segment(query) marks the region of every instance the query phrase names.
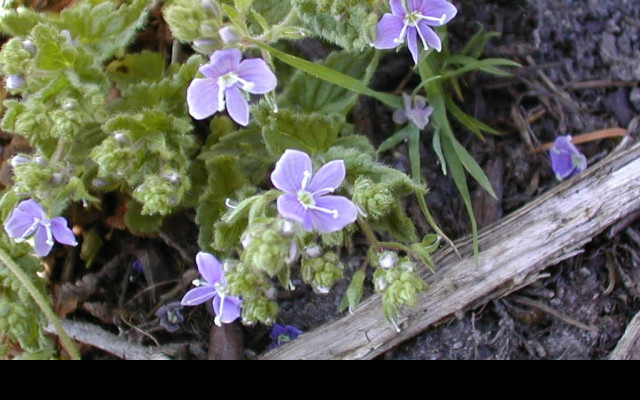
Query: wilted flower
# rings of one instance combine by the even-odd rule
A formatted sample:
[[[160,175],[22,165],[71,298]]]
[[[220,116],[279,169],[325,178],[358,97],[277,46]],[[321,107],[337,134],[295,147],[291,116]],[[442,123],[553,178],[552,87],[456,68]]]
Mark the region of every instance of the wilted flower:
[[[13,210],[5,222],[4,227],[7,234],[18,242],[25,242],[30,236],[34,235],[34,247],[38,257],[44,257],[48,255],[53,247],[54,243],[54,239],[59,243],[71,246],[76,246],[77,242],[72,230],[68,227],[68,223],[66,219],[62,217],[57,217],[49,219],[41,205],[34,200],[30,199],[22,202]]]
[[[167,332],[172,333],[177,332],[180,328],[180,324],[184,321],[184,317],[182,313],[183,306],[179,302],[175,302],[163,306],[158,309],[155,314],[160,320],[160,324]]]
[[[287,325],[287,326],[276,324],[273,328],[269,336],[273,341],[269,347],[269,349],[273,349],[278,347],[283,344],[287,343],[295,339],[299,336],[303,334],[304,332],[294,326]]]
[[[196,306],[204,303],[209,300],[212,300],[214,313],[216,314],[216,325],[223,323],[227,324],[234,321],[240,317],[242,300],[240,298],[226,295],[224,290],[226,285],[225,274],[221,263],[213,255],[203,252],[199,252],[196,257],[196,262],[198,270],[204,281],[198,281],[194,282],[197,287],[189,291],[184,297],[180,303],[184,306]]]
[[[393,117],[394,122],[399,125],[405,124],[410,121],[414,124],[421,130],[423,130],[429,122],[431,114],[434,112],[433,108],[428,106],[427,99],[422,96],[417,96],[412,100],[411,96],[403,92],[403,96],[404,110],[395,110]]]
[[[260,59],[249,59],[242,61],[242,53],[237,49],[228,49],[214,52],[208,64],[201,66],[199,70],[206,78],[195,78],[187,89],[187,102],[191,116],[199,120],[205,119],[218,112],[227,110],[231,118],[239,124],[244,126],[248,125],[250,116],[248,100],[244,97],[246,93],[255,94],[265,94],[274,90],[277,85],[277,79],[264,60]]]
[[[339,231],[357,219],[358,212],[355,204],[345,197],[328,195],[336,190],[342,183],[346,175],[345,161],[339,160],[331,161],[318,170],[314,177],[312,161],[309,155],[301,151],[288,149],[277,163],[271,177],[272,182],[276,188],[284,192],[278,199],[277,203],[278,211],[283,218],[292,220],[301,224],[306,231],[314,230],[321,233],[327,233]]]
[[[570,135],[565,136],[561,136],[557,138],[554,145],[549,151],[553,171],[557,179],[560,180],[566,179],[586,169],[588,165],[586,157],[579,151],[573,143]]]
[[[402,45],[407,39],[410,52],[417,65],[419,58],[419,50],[418,39],[419,37],[425,50],[432,48],[440,52],[442,47],[441,39],[430,26],[440,26],[444,25],[453,19],[457,13],[456,7],[444,0],[407,0],[407,9],[403,0],[390,0],[390,4],[392,13],[385,14],[377,26],[377,38],[374,44],[377,49],[391,49]]]

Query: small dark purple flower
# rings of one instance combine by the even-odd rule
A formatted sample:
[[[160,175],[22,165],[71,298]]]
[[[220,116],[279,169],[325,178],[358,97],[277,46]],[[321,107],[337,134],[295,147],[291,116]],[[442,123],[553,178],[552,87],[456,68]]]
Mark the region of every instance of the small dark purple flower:
[[[167,332],[172,333],[177,332],[180,328],[180,324],[184,322],[184,317],[182,313],[183,306],[178,302],[174,302],[163,306],[158,309],[155,314],[160,320],[160,324]]]
[[[428,106],[427,99],[421,96],[417,96],[413,99],[407,94],[403,93],[404,110],[396,110],[393,115],[393,119],[396,124],[401,125],[410,121],[416,125],[421,130],[423,130],[429,122],[431,114],[434,112],[433,108]]]
[[[264,60],[256,58],[242,61],[242,53],[237,49],[228,49],[214,52],[208,64],[201,66],[199,70],[206,78],[195,78],[187,89],[187,99],[190,115],[199,120],[205,119],[216,113],[227,109],[230,117],[239,124],[243,126],[248,125],[250,116],[249,105],[245,95],[250,94],[265,94],[274,90],[277,85],[277,79]]]
[[[284,218],[300,223],[307,232],[314,230],[321,233],[335,232],[356,221],[358,212],[355,204],[345,197],[328,195],[336,190],[342,183],[346,175],[345,161],[339,160],[331,161],[318,170],[314,177],[312,161],[309,155],[301,151],[288,149],[277,163],[271,177],[274,186],[285,193],[278,197],[277,205],[280,215]]]
[[[44,257],[48,255],[53,247],[55,239],[56,242],[70,246],[76,246],[77,242],[72,230],[68,227],[68,223],[66,219],[62,217],[57,217],[49,219],[41,205],[34,200],[30,199],[22,202],[13,210],[5,222],[4,227],[7,234],[18,242],[23,242],[33,235],[34,239],[33,245],[38,257]]]
[[[407,0],[405,5],[403,0],[390,0],[390,4],[392,13],[385,14],[377,26],[377,38],[373,45],[378,49],[393,49],[408,41],[409,49],[417,65],[420,53],[418,40],[419,38],[425,50],[432,48],[441,52],[442,46],[441,40],[431,26],[441,26],[446,24],[456,16],[458,9],[446,0]]]
[[[294,326],[287,325],[287,326],[276,324],[273,328],[269,336],[273,341],[269,347],[269,349],[274,349],[281,345],[289,342],[295,339],[299,336],[303,334],[304,332]]]
[[[553,171],[557,179],[561,181],[585,170],[588,166],[587,159],[577,148],[573,143],[570,135],[565,136],[561,136],[557,138],[554,145],[549,151]]]
[[[199,271],[204,281],[194,281],[196,287],[188,292],[181,301],[182,306],[196,306],[204,303],[209,300],[212,300],[213,309],[216,316],[215,322],[218,325],[231,323],[240,317],[242,300],[238,297],[230,296],[225,293],[226,282],[222,265],[213,255],[203,252],[199,252],[196,257],[196,263]]]

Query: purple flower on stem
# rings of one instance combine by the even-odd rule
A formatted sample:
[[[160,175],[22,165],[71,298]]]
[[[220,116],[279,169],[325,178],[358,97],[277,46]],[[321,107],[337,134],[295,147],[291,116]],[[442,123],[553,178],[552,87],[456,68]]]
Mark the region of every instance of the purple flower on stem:
[[[431,114],[434,112],[433,108],[427,105],[427,99],[421,96],[415,96],[412,102],[412,97],[404,93],[403,92],[404,110],[396,110],[393,116],[393,119],[396,124],[401,125],[410,121],[416,125],[421,130],[423,130],[429,122]]]
[[[321,233],[327,233],[339,231],[357,219],[358,212],[355,204],[345,197],[328,195],[336,190],[342,183],[346,175],[345,161],[339,160],[331,161],[318,170],[314,177],[312,161],[309,155],[301,151],[288,149],[277,163],[271,177],[274,186],[285,193],[278,197],[277,204],[279,214],[284,218],[300,223],[306,231],[316,230]]]
[[[410,51],[416,64],[418,63],[420,53],[418,39],[422,42],[423,48],[427,51],[430,47],[441,52],[442,44],[441,39],[430,26],[441,26],[446,24],[456,16],[458,9],[446,0],[407,0],[405,8],[404,0],[390,0],[390,4],[392,13],[385,14],[377,26],[377,38],[374,45],[377,49],[392,49],[401,45],[407,40]]]
[[[554,145],[549,151],[553,172],[558,180],[564,180],[586,169],[588,165],[586,157],[581,153],[573,143],[570,135],[565,136],[561,136],[557,138]]]
[[[49,254],[54,245],[54,240],[59,243],[71,246],[76,246],[77,242],[72,230],[68,227],[68,223],[66,219],[62,217],[57,217],[49,219],[41,205],[34,200],[30,199],[22,202],[13,210],[5,222],[4,227],[7,234],[18,242],[23,242],[33,235],[34,239],[34,247],[38,257],[44,257]]]
[[[247,126],[250,119],[249,104],[246,98],[247,94],[265,94],[275,89],[277,85],[277,78],[263,59],[249,59],[242,61],[242,54],[237,48],[217,51],[211,55],[210,62],[200,67],[199,70],[206,78],[195,78],[187,89],[187,101],[190,115],[199,120],[205,119],[218,112],[222,112],[226,109],[232,119],[242,126]]]
[[[269,349],[274,349],[297,338],[299,336],[303,334],[304,332],[294,326],[286,326],[275,324],[269,336],[273,341],[269,347]]]
[[[184,317],[181,312],[183,307],[179,302],[175,302],[163,306],[158,309],[155,314],[160,320],[160,324],[167,332],[172,333],[177,332],[180,328],[180,324],[184,322]]]
[[[196,306],[204,303],[209,300],[212,300],[213,309],[216,316],[215,323],[218,325],[231,323],[240,317],[242,300],[239,297],[229,296],[224,291],[226,284],[224,271],[220,262],[213,255],[203,252],[199,252],[196,257],[196,262],[198,270],[204,281],[193,281],[197,287],[189,291],[184,297],[180,303],[184,306]]]

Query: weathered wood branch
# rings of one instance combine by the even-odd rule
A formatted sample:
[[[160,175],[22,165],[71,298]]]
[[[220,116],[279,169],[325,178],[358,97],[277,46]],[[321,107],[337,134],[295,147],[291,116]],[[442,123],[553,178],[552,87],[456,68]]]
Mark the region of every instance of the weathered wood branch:
[[[640,313],[638,313],[628,326],[625,333],[614,350],[609,357],[610,360],[640,360]]]
[[[583,247],[606,228],[640,208],[640,143],[629,149],[616,152],[603,161],[576,177],[558,186],[520,210],[480,233],[480,250],[477,265],[471,253],[471,244],[468,239],[458,242],[459,247],[467,256],[460,260],[449,247],[439,251],[433,258],[439,269],[433,275],[427,271],[423,275],[432,288],[421,297],[417,310],[409,310],[398,319],[402,330],[399,334],[383,317],[379,295],[368,298],[353,314],[342,317],[298,338],[290,343],[263,355],[262,359],[369,359],[377,356],[443,320],[502,296],[527,285],[536,280],[541,271],[550,266],[581,252]]]

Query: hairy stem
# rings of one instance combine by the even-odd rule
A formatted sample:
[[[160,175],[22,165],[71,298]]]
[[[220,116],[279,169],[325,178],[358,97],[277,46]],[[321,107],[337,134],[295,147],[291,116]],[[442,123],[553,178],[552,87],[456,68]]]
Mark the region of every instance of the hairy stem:
[[[80,360],[81,358],[77,350],[64,330],[58,317],[56,316],[49,303],[40,292],[19,265],[4,251],[0,248],[0,262],[6,266],[24,287],[33,299],[49,321],[55,328],[62,346],[73,360]]]

